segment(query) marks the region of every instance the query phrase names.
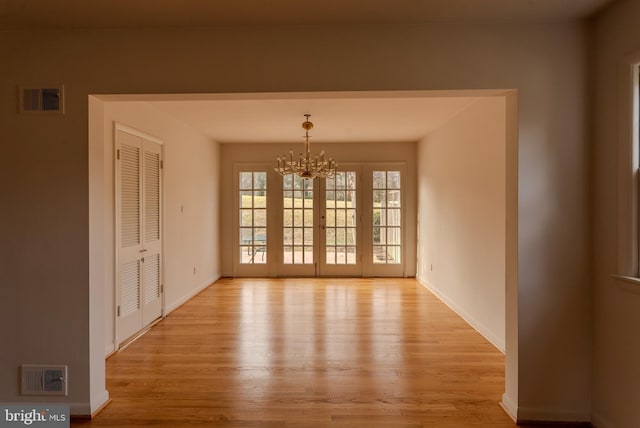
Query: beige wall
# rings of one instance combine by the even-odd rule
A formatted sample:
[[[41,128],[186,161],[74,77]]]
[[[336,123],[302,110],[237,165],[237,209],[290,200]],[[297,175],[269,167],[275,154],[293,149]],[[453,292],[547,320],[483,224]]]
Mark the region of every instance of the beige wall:
[[[95,117],[96,121],[103,120],[102,136],[90,141],[90,171],[95,170],[102,154],[102,174],[91,181],[90,193],[94,196],[102,191],[103,197],[90,205],[90,210],[103,211],[99,235],[104,237],[103,242],[96,240],[91,247],[104,261],[105,341],[107,353],[114,350],[114,252],[114,193],[113,157],[114,149],[113,127],[115,121],[156,137],[163,141],[165,166],[163,174],[164,194],[163,208],[164,246],[164,274],[165,308],[168,313],[220,277],[219,224],[219,145],[188,126],[160,111],[147,102],[103,102],[102,117]],[[97,260],[92,257],[90,264]]]
[[[594,320],[594,375],[593,420],[598,428],[640,427],[640,342],[638,332],[640,325],[640,282],[627,281],[614,278],[613,274],[637,276],[637,262],[634,262],[635,220],[632,215],[634,195],[631,184],[637,176],[631,166],[638,166],[638,159],[633,160],[630,135],[632,114],[630,106],[631,84],[631,64],[640,62],[640,27],[637,19],[640,14],[640,1],[620,1],[604,13],[596,22],[596,56],[595,67],[596,83],[594,121],[595,140],[593,156],[593,220],[594,229],[593,262],[594,288],[593,292]],[[636,112],[635,120],[637,125],[638,117]]]
[[[506,231],[505,226],[506,204],[505,198],[506,126],[505,100],[501,97],[481,99],[454,117],[442,127],[424,138],[418,146],[419,219],[418,244],[418,279],[442,299],[501,350],[505,350],[505,257]]]
[[[0,166],[0,234],[3,244],[0,255],[0,323],[16,327],[1,331],[0,372],[14,380],[21,362],[70,364],[70,395],[65,400],[85,410],[95,410],[103,397],[104,332],[96,320],[104,319],[101,289],[89,267],[89,242],[88,95],[104,93],[150,93],[432,89],[518,89],[519,119],[519,208],[518,229],[517,342],[512,353],[507,342],[507,405],[513,413],[531,418],[582,419],[589,415],[591,339],[587,165],[588,35],[584,23],[559,23],[546,25],[508,24],[444,24],[400,26],[256,27],[205,29],[140,30],[8,31],[0,39],[0,128],[3,132]],[[41,82],[64,82],[67,98],[65,117],[18,116],[16,105],[16,85]],[[0,402],[22,401],[14,382],[0,382]]]
[[[403,248],[405,256],[405,276],[415,276],[416,270],[416,242],[414,238],[416,233],[416,143],[338,143],[324,144],[312,143],[312,151],[317,154],[322,150],[342,164],[350,162],[364,163],[387,162],[402,162],[406,164],[406,177],[403,183],[405,194],[405,210],[406,219],[404,235],[406,239]],[[221,144],[222,164],[221,169],[222,181],[226,183],[233,183],[233,164],[245,162],[266,162],[271,167],[275,166],[275,155],[286,155],[292,148],[296,154],[299,147],[295,144],[241,144]],[[232,209],[225,208],[221,214],[223,242],[234,242],[233,225],[233,216],[237,212]],[[222,256],[223,275],[230,277],[233,273],[233,255],[231,251],[223,251]],[[233,188],[230,184],[221,189],[222,207],[233,207]]]

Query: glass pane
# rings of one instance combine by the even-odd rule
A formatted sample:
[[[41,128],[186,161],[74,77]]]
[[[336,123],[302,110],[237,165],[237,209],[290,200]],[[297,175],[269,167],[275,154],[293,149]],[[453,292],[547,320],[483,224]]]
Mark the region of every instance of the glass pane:
[[[295,248],[294,246],[293,259],[293,263],[296,264],[302,264],[304,260],[303,255],[303,247],[297,246]]]
[[[243,208],[251,208],[252,206],[252,192],[250,191],[241,191],[239,192],[240,196],[240,207]]]
[[[267,223],[266,213],[266,209],[258,209],[254,210],[254,226],[257,227],[266,227]]]
[[[303,211],[304,215],[304,226],[308,227],[312,227],[314,222],[313,221],[313,210],[309,209],[306,209]]]
[[[303,225],[303,210],[300,210],[298,209],[293,211],[293,214],[294,226],[298,227],[302,227]]]
[[[287,209],[286,208],[283,212],[283,222],[284,226],[289,227],[293,226],[293,210]]]
[[[267,236],[267,232],[266,228],[255,228],[254,231],[254,244],[257,245],[265,245],[266,243]]]
[[[239,259],[241,264],[245,264],[252,263],[253,259],[253,254],[252,247],[248,246],[240,246],[240,248]]]
[[[335,179],[333,178],[327,178],[325,182],[326,183],[325,188],[329,190],[330,189],[335,189]]]
[[[392,245],[400,245],[401,243],[401,236],[400,229],[401,228],[397,227],[390,228],[392,227],[388,228],[387,229],[387,244]]]
[[[253,187],[254,189],[265,190],[266,188],[266,181],[267,179],[266,172],[254,172],[254,183]]]
[[[304,182],[305,180],[298,176],[294,176],[293,181],[293,188],[299,190],[303,189],[304,187]]]
[[[386,263],[386,256],[385,247],[383,246],[374,246],[373,249],[373,263],[379,264],[382,263]]]
[[[326,194],[326,200],[329,201],[334,201],[335,199],[335,192],[333,191],[327,191]]]
[[[400,172],[398,171],[388,171],[387,174],[387,186],[385,186],[389,189],[400,189]]]
[[[240,242],[243,244],[247,245],[251,245],[253,242],[253,230],[250,228],[241,228],[240,231]]]
[[[354,247],[348,247],[347,250],[347,261],[346,259],[347,264],[356,264],[356,248]]]
[[[294,227],[293,232],[294,245],[301,245],[303,242],[303,229],[301,228],[295,228]]]
[[[328,228],[327,227],[325,237],[326,235],[326,244],[327,246],[331,246],[335,245],[335,229],[331,228]]]
[[[387,202],[388,206],[393,207],[400,207],[400,191],[398,190],[392,190],[387,192],[387,196],[388,200]]]
[[[304,201],[303,199],[304,205],[302,205],[306,208],[313,208],[313,194],[314,193],[305,191],[304,194]]]
[[[267,263],[267,253],[266,246],[260,246],[254,248],[254,254],[253,263],[258,264],[263,264]]]
[[[292,264],[293,262],[293,251],[292,247],[286,245],[283,249],[283,260],[284,264]]]
[[[312,191],[313,190],[314,180],[308,179],[302,179],[302,180],[304,183],[304,189],[310,191]]]
[[[289,191],[284,191],[283,194],[283,207],[286,208],[292,208],[293,206],[293,192]]]
[[[386,175],[385,171],[374,171],[373,174],[373,188],[376,189],[385,189],[386,187]]]
[[[354,209],[349,209],[345,211],[345,217],[346,215],[345,221],[345,225],[355,227],[356,225],[356,210]]]
[[[387,192],[384,190],[374,190],[373,193],[373,199],[374,207],[384,207],[385,205],[385,197]]]
[[[378,244],[382,243],[381,230],[381,228],[383,232],[385,230],[381,227],[375,226],[373,228],[373,242],[374,244]]]
[[[374,208],[373,211],[373,224],[374,226],[378,226],[383,224],[383,214],[384,210]]]
[[[343,228],[340,228],[336,229],[336,244],[339,245],[344,245],[346,244],[345,229]]]
[[[333,210],[327,210],[326,213],[325,225],[328,227],[331,227],[335,225],[335,211]]]
[[[346,243],[349,245],[355,245],[356,243],[356,228],[347,228],[346,231]]]
[[[401,214],[400,210],[398,209],[388,209],[387,212],[387,225],[392,226],[400,226],[401,224],[400,220]]]
[[[313,229],[307,228],[305,228],[304,231],[304,244],[305,246],[309,246],[313,245]]]
[[[356,173],[353,171],[349,171],[351,172],[346,172],[347,182],[347,186],[345,186],[349,189],[356,189]]]
[[[329,264],[335,264],[335,252],[333,247],[327,247],[326,250],[326,263]]]
[[[240,189],[252,189],[253,173],[251,172],[240,172]]]
[[[283,177],[283,189],[292,189],[293,187],[293,176],[291,175],[287,175]]]
[[[345,196],[345,192],[343,191],[337,191],[336,194],[336,201],[341,201],[340,206],[344,206]]]
[[[240,212],[240,216],[239,223],[241,227],[251,227],[253,224],[253,210],[249,209],[241,209]]]
[[[304,252],[304,263],[307,264],[312,264],[314,263],[313,258],[313,247],[305,247]]]
[[[261,190],[259,191],[254,191],[254,195],[253,202],[255,208],[266,208],[267,204],[266,197],[266,191]]]
[[[350,208],[354,208],[356,205],[356,200],[355,191],[346,191],[345,194],[345,202],[346,202],[345,206]]]
[[[391,246],[387,247],[387,263],[392,264],[399,264],[401,261],[401,247],[399,246]]]
[[[288,246],[293,245],[293,230],[290,228],[285,228],[283,231],[283,244]]]

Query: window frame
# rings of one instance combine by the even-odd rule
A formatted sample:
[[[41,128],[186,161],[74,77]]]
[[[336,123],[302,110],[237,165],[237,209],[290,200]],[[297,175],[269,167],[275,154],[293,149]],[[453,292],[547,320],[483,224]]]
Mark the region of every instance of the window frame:
[[[620,65],[618,108],[618,185],[617,202],[618,208],[617,223],[617,271],[613,276],[623,281],[640,287],[640,143],[639,139],[640,105],[640,50],[623,59]]]

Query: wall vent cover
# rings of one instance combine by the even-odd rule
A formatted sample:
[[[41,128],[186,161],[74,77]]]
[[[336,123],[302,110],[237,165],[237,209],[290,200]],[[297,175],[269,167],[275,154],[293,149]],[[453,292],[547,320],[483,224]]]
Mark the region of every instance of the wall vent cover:
[[[27,114],[64,114],[64,89],[63,85],[45,85],[43,86],[21,86],[19,89],[19,95],[20,113]]]
[[[58,395],[67,396],[67,365],[56,366],[34,365],[21,365],[21,376],[22,384],[21,393],[24,395]]]

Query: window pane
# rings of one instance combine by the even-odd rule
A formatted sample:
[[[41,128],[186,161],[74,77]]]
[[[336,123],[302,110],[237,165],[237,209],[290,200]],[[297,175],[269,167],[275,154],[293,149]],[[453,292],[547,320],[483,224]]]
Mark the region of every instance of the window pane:
[[[262,190],[258,191],[254,191],[253,198],[253,203],[255,208],[266,208],[267,204],[266,199],[266,191]]]
[[[285,228],[283,232],[283,244],[287,246],[293,245],[293,229],[289,228]]]
[[[399,263],[400,259],[401,245],[401,237],[402,215],[400,207],[401,195],[401,181],[400,171],[384,171],[385,180],[382,177],[382,172],[373,172],[374,185],[373,196],[374,205],[372,209],[373,221],[373,263],[384,264]]]
[[[240,198],[240,207],[243,208],[251,208],[252,206],[252,192],[250,191],[241,191],[239,192]]]
[[[400,189],[400,172],[398,171],[388,171],[387,174],[387,188],[390,189]]]
[[[376,189],[385,189],[386,187],[386,175],[385,171],[374,171],[373,174],[373,188]]]
[[[239,222],[241,227],[251,227],[253,224],[253,210],[249,209],[240,209],[240,222]]]
[[[266,172],[254,172],[254,183],[253,188],[262,190],[266,189]]]
[[[293,210],[287,209],[286,208],[283,212],[283,223],[285,227],[289,227],[293,226]]]
[[[309,209],[305,209],[304,211],[303,209],[304,221],[304,226],[307,227],[312,227],[313,225],[313,210]]]
[[[267,223],[266,213],[266,209],[258,209],[254,210],[254,226],[257,227],[266,227]]]
[[[313,229],[307,228],[305,228],[304,231],[304,244],[305,246],[309,246],[313,245]]]
[[[252,189],[253,173],[251,172],[241,172],[240,175],[240,189]]]
[[[401,214],[399,209],[388,209],[387,212],[387,224],[390,226],[400,226],[400,216]]]
[[[384,190],[374,190],[373,193],[373,199],[374,207],[383,207],[386,205],[385,201],[387,192]]]

